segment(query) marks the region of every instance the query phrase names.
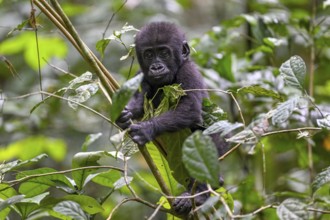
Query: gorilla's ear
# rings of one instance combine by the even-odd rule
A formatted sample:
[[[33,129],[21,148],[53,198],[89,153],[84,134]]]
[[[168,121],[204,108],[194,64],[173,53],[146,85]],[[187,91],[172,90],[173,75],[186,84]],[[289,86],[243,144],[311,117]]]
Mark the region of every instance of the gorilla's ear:
[[[190,52],[190,48],[187,42],[188,41],[183,41],[182,55],[184,60],[187,60],[189,56]]]

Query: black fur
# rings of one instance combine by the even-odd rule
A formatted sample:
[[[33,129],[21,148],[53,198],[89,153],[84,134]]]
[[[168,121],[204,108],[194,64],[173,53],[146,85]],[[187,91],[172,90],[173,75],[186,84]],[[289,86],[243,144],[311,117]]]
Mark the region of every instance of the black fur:
[[[155,139],[155,137],[165,132],[173,132],[185,128],[189,128],[195,130],[202,127],[202,99],[208,97],[207,92],[200,90],[189,92],[181,98],[175,110],[171,110],[149,120],[130,124],[131,120],[140,119],[144,114],[143,110],[144,94],[149,98],[153,98],[159,88],[165,85],[178,84],[185,90],[206,88],[202,77],[195,64],[189,58],[190,51],[184,35],[174,24],[165,22],[156,22],[145,25],[137,35],[135,40],[136,48],[136,52],[141,71],[144,75],[143,81],[141,85],[142,91],[138,91],[130,101],[116,123],[123,129],[128,128],[133,141],[140,145],[143,145]],[[172,205],[175,211],[181,214],[189,212],[192,206],[190,199],[176,199]],[[210,196],[206,194],[195,198],[196,205],[200,205]],[[161,97],[161,93],[157,93],[156,97],[153,101],[154,106],[158,107]],[[199,184],[196,188],[196,193],[206,190],[206,184]],[[190,195],[193,179],[188,187],[188,191],[181,195]]]

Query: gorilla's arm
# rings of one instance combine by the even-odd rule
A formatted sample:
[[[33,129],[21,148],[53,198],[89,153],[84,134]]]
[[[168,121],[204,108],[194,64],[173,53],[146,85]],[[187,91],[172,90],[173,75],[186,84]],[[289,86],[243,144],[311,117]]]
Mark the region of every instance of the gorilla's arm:
[[[196,127],[202,123],[202,98],[207,97],[206,91],[197,91],[188,91],[186,96],[181,97],[176,109],[168,111],[164,113],[157,117],[151,118],[150,120],[137,123],[130,126],[130,134],[133,140],[138,144],[142,145],[154,139],[158,135],[164,132],[170,132],[177,131],[184,128],[192,128]],[[205,88],[203,81],[194,64],[188,61],[181,68],[177,73],[176,82],[173,83],[179,83],[184,90],[201,88],[201,89]]]
[[[116,123],[120,128],[125,129],[129,127],[131,123],[131,120],[138,119],[142,118],[144,113],[143,107],[144,101],[144,94],[148,93],[150,89],[150,87],[146,82],[142,82],[141,85],[141,90],[143,91],[137,91],[126,106],[119,117],[116,121]]]

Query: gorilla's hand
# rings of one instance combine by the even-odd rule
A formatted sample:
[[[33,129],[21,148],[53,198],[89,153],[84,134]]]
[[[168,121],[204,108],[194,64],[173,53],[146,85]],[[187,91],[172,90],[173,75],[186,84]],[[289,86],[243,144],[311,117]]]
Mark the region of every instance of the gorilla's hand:
[[[188,214],[190,211],[192,207],[192,203],[190,198],[179,198],[175,199],[172,205],[175,212],[179,214]],[[192,195],[188,192],[185,192],[181,194],[180,197],[183,196],[183,197],[187,196],[187,197]]]
[[[116,119],[116,124],[121,128],[124,130],[130,126],[131,122],[131,120],[133,116],[132,112],[125,108],[121,113],[121,114],[117,120]]]
[[[143,145],[152,140],[155,138],[155,130],[152,122],[150,121],[146,121],[135,124],[132,124],[130,127],[129,133],[132,138],[132,140],[136,143],[140,145]]]

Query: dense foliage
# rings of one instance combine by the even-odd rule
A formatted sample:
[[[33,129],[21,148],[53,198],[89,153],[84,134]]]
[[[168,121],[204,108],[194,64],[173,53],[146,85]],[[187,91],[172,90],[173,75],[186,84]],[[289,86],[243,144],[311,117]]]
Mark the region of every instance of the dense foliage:
[[[207,129],[201,132],[184,131],[162,136],[160,141],[171,148],[170,160],[181,161],[179,168],[170,167],[153,142],[144,147],[137,146],[130,140],[125,131],[120,131],[113,123],[132,95],[139,87],[141,76],[132,77],[135,70],[133,37],[141,23],[157,17],[167,20],[172,16],[192,18],[185,10],[190,12],[203,11],[195,1],[115,1],[83,1],[79,4],[74,1],[65,1],[59,5],[53,0],[49,4],[43,0],[7,2],[0,0],[0,20],[8,23],[0,23],[0,113],[0,219],[36,219],[51,216],[58,219],[142,219],[147,216],[151,219],[175,219],[169,202],[185,189],[176,180],[186,178],[187,172],[196,179],[210,184],[209,192],[213,195],[205,204],[194,209],[193,215],[194,219],[328,219],[330,215],[330,105],[329,101],[330,91],[329,65],[330,55],[330,0],[318,1],[239,1],[241,11],[237,12],[235,1],[214,1],[219,14],[228,10],[233,13],[222,16],[222,21],[215,17],[216,25],[207,28],[189,43],[193,50],[192,58],[197,63],[207,82],[211,99],[204,101],[203,116]],[[183,91],[179,85],[163,88],[166,95],[159,108],[154,109],[145,102],[145,117],[151,117],[173,107],[178,99],[189,91]],[[215,157],[216,151],[207,134],[219,133],[231,146],[229,152],[220,158]],[[226,181],[223,187],[218,187],[218,175],[219,171]],[[123,82],[119,90],[115,78]],[[113,32],[107,37],[107,24]],[[75,36],[74,26],[82,36]],[[91,50],[79,40],[83,38]],[[108,73],[107,68],[120,73]],[[109,7],[114,13],[109,15]],[[104,65],[94,55],[100,57]],[[70,19],[74,27],[69,25]]]

